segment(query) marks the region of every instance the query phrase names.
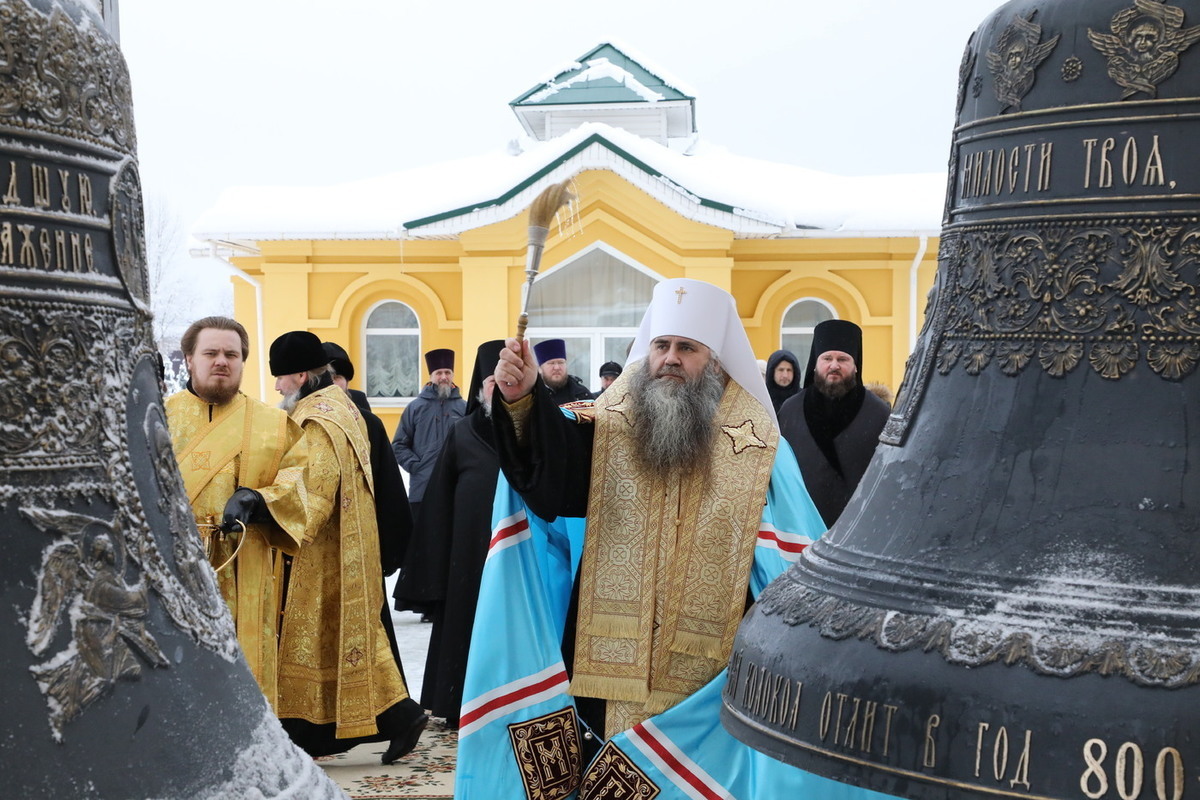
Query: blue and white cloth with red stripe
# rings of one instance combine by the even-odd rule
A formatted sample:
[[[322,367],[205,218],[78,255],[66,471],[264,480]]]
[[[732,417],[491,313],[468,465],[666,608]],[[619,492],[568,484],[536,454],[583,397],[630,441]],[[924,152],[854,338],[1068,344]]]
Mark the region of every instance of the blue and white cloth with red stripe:
[[[560,647],[574,574],[583,547],[584,520],[560,518],[550,524],[530,513],[501,475],[495,497],[492,539],[482,578],[461,710],[455,800],[490,800],[527,796],[510,740],[508,725],[535,719],[573,706]],[[785,796],[826,800],[865,800],[884,796],[808,774],[755,751],[728,735],[718,721],[724,671],[681,704],[611,739],[660,788],[659,800],[772,799]],[[801,551],[824,531],[824,524],[806,492],[791,448],[780,439],[749,582],[754,596],[798,558]]]

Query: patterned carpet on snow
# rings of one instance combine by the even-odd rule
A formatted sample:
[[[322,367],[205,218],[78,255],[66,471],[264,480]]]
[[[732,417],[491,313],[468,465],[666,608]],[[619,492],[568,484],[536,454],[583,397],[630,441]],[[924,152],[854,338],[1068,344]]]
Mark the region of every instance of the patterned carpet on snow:
[[[417,746],[411,753],[389,766],[380,764],[380,758],[386,747],[386,742],[361,745],[343,754],[315,759],[334,781],[354,800],[369,798],[377,799],[402,798],[406,800],[429,800],[453,797],[457,741],[457,731],[446,727],[443,720],[431,719]]]

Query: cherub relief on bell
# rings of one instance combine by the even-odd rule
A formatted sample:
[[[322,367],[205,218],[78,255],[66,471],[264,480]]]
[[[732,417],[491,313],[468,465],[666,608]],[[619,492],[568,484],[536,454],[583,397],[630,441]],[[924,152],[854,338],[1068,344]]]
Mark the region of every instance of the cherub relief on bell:
[[[0,460],[0,522],[3,532],[0,597],[0,796],[24,798],[95,798],[342,797],[320,768],[288,740],[241,657],[232,622],[204,557],[167,433],[148,309],[141,192],[136,163],[129,80],[123,58],[91,3],[68,0],[11,0],[0,6]]]
[[[841,780],[908,797],[1186,798],[1200,794],[1200,469],[1200,158],[1200,6],[1155,0],[1014,0],[983,22],[963,52],[937,283],[891,419],[860,489],[834,527],[765,592],[738,632],[725,689],[723,723],[735,736],[774,757]]]

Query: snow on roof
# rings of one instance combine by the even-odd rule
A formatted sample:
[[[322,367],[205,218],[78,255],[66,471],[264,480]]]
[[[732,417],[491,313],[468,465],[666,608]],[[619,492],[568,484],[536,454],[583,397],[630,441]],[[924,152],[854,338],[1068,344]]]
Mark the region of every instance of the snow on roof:
[[[586,123],[568,133],[543,143],[521,138],[520,146],[332,186],[247,186],[227,188],[195,224],[195,237],[206,240],[254,240],[420,238],[435,233],[430,225],[437,220],[441,236],[522,214],[533,196],[547,183],[590,169],[609,169],[630,179],[680,213],[734,230],[736,235],[769,236],[936,233],[940,228],[945,186],[945,173],[859,177],[842,177],[797,166],[738,156],[700,138],[686,154],[623,130],[599,123]],[[703,206],[708,217],[691,214]]]
[[[607,37],[599,48],[606,44],[616,49],[637,63],[644,69],[656,76],[665,84],[685,95],[694,98],[699,96],[694,88],[667,71],[651,59],[646,57],[643,52],[619,38]]]
[[[565,73],[585,68],[582,60],[607,48],[615,49],[660,80],[665,85],[677,91],[686,97],[693,98],[697,97],[695,90],[683,82],[660,68],[624,42],[610,36],[590,49],[582,57],[570,61],[554,69],[545,77],[539,81],[538,85],[551,86],[554,80]],[[533,102],[531,97],[524,102]]]
[[[652,90],[639,81],[628,71],[612,63],[604,57],[589,60],[585,68],[561,83],[556,83],[551,79],[544,88],[528,97],[523,103],[528,104],[537,104],[558,93],[578,83],[608,78],[622,84],[647,102],[653,103],[663,99],[663,95]]]

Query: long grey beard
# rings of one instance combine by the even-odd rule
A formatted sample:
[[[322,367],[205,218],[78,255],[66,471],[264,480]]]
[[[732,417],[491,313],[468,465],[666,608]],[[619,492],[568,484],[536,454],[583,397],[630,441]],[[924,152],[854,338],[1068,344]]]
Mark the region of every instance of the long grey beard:
[[[453,389],[453,385],[448,383],[444,384],[436,384],[435,386],[438,399],[444,400],[449,398]]]
[[[681,383],[652,377],[647,363],[643,363],[631,378],[630,392],[634,423],[634,452],[644,467],[669,473],[687,474],[698,468],[707,468],[714,431],[713,421],[724,391],[724,374],[716,358],[712,358],[699,377]]]
[[[289,415],[294,411],[299,399],[300,390],[298,389],[283,396],[283,399],[279,402],[278,407],[286,411]]]
[[[477,397],[477,399],[486,418],[490,418],[492,414],[492,399],[485,389],[481,388]]]

